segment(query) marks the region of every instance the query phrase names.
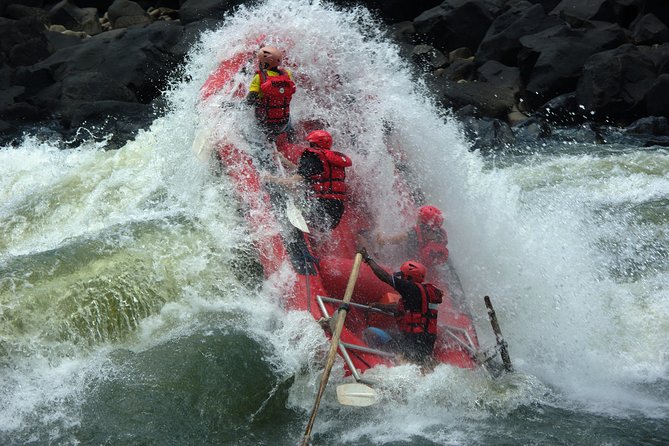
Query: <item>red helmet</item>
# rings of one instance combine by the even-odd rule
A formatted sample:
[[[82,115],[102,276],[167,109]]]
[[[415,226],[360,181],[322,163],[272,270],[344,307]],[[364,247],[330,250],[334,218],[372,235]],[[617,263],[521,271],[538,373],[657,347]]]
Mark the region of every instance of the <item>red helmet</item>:
[[[324,130],[315,130],[308,134],[306,138],[308,142],[317,146],[323,149],[331,149],[333,140],[330,133]]]
[[[282,52],[278,48],[269,46],[265,46],[260,49],[257,54],[258,59],[260,68],[264,70],[267,69],[277,67],[282,57]]]
[[[409,260],[401,265],[400,270],[405,277],[417,283],[422,283],[425,277],[426,273],[426,267],[422,264],[418,262],[413,260]]]
[[[436,228],[441,227],[444,221],[443,213],[436,207],[427,205],[429,206],[423,206],[419,209],[418,214],[419,219],[421,224],[431,227]]]

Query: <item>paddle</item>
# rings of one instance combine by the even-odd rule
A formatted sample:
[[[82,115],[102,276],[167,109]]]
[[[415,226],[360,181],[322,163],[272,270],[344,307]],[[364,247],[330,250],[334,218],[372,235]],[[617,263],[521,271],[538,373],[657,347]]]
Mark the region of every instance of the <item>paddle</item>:
[[[191,147],[192,151],[200,161],[205,162],[209,161],[213,148],[213,144],[211,140],[212,128],[206,125],[201,125],[197,130]]]
[[[489,296],[484,296],[484,301],[488,311],[489,320],[490,320],[492,328],[495,334],[497,343],[500,350],[500,355],[502,359],[504,367],[509,372],[513,371],[513,367],[510,358],[507,347],[507,344],[502,335],[500,327],[494,310]]]
[[[305,233],[310,233],[308,226],[304,217],[301,211],[297,207],[294,202],[289,192],[285,193],[286,203],[286,214],[289,221],[292,225],[301,231]],[[285,170],[281,161],[277,155],[277,162],[279,167],[279,171],[280,175],[284,178],[286,177]]]
[[[343,405],[362,407],[369,406],[375,404],[379,401],[378,395],[374,389],[362,383],[350,383],[348,384],[344,384],[337,386],[337,398],[339,403]]]
[[[357,281],[362,260],[362,255],[358,252],[355,257],[354,262],[344,295],[343,301],[343,305],[339,307],[334,330],[332,335],[330,348],[327,357],[325,369],[322,376],[316,399],[302,442],[302,446],[308,446],[311,432],[320,403],[323,394],[329,378],[331,370],[335,362],[339,341],[347,313],[346,305],[351,299],[355,285]]]

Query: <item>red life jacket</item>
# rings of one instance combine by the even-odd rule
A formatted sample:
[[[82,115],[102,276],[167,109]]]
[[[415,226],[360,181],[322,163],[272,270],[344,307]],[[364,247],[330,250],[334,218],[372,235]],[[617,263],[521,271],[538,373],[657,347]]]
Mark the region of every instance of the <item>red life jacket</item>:
[[[425,284],[417,284],[421,294],[421,308],[420,312],[408,311],[404,308],[403,299],[400,299],[398,306],[397,326],[399,330],[408,333],[427,333],[437,335],[437,325],[438,305],[442,302],[443,292],[432,284],[427,283]]]
[[[416,225],[414,229],[416,233],[418,246],[418,254],[422,263],[428,267],[434,265],[446,263],[449,255],[449,251],[447,247],[448,239],[446,231],[441,228],[437,229],[438,235],[437,240],[427,240],[424,236],[421,225]]]
[[[310,176],[308,179],[315,197],[320,198],[336,199],[343,201],[346,199],[345,168],[351,166],[352,163],[349,157],[339,152],[327,149],[323,149],[315,147],[311,147],[305,150],[314,154],[321,160],[323,171],[318,174]]]
[[[281,124],[288,121],[290,112],[289,107],[292,96],[296,90],[295,84],[285,70],[275,69],[279,74],[276,76],[269,76],[265,70],[258,71],[260,87],[260,91],[262,95],[256,108],[256,116],[261,123],[268,124]]]

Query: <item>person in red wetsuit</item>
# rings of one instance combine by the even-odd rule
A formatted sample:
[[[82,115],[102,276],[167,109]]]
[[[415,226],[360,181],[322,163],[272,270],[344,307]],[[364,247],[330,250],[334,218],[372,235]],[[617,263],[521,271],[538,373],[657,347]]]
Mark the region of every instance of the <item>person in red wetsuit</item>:
[[[259,65],[257,71],[252,79],[246,101],[254,106],[257,121],[264,131],[269,140],[273,140],[280,134],[285,132],[292,138],[292,127],[290,121],[290,103],[296,88],[290,71],[279,66],[283,55],[279,49],[271,46],[264,46],[258,51],[257,56]]]
[[[340,152],[332,150],[333,139],[330,133],[324,130],[315,130],[308,134],[306,139],[309,143],[309,147],[304,149],[298,161],[294,175],[286,178],[266,177],[269,181],[295,188],[300,184],[306,185],[306,194],[309,201],[309,211],[306,219],[309,227],[321,232],[327,232],[338,226],[345,209],[345,203],[347,199],[346,174],[345,169],[351,166],[351,159]],[[284,164],[288,161],[284,158]]]
[[[429,268],[435,265],[445,264],[448,260],[449,252],[447,247],[448,241],[448,237],[446,232],[443,227],[444,220],[443,213],[435,206],[427,205],[419,208],[417,217],[416,224],[406,232],[395,235],[385,236],[381,234],[377,234],[376,239],[377,244],[382,246],[387,243],[406,243],[410,256],[416,256],[425,266]]]
[[[437,337],[437,327],[438,305],[442,302],[443,291],[429,283],[424,283],[426,271],[425,266],[414,260],[408,260],[401,265],[400,271],[392,275],[387,272],[368,255],[366,249],[362,248],[358,251],[362,254],[364,262],[369,266],[376,277],[391,286],[401,295],[397,304],[391,304],[371,303],[371,307],[393,312],[395,314],[398,333],[391,335],[390,349],[400,354],[409,361],[420,364],[426,364],[431,359]]]

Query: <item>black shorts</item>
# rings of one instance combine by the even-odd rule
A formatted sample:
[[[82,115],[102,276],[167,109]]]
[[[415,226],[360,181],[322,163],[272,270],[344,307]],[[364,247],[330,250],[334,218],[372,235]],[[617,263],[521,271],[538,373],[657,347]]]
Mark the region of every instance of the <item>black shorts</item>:
[[[337,227],[344,212],[344,202],[340,200],[320,198],[314,198],[310,204],[310,209],[308,219],[308,223],[316,228],[323,230],[331,230]]]

